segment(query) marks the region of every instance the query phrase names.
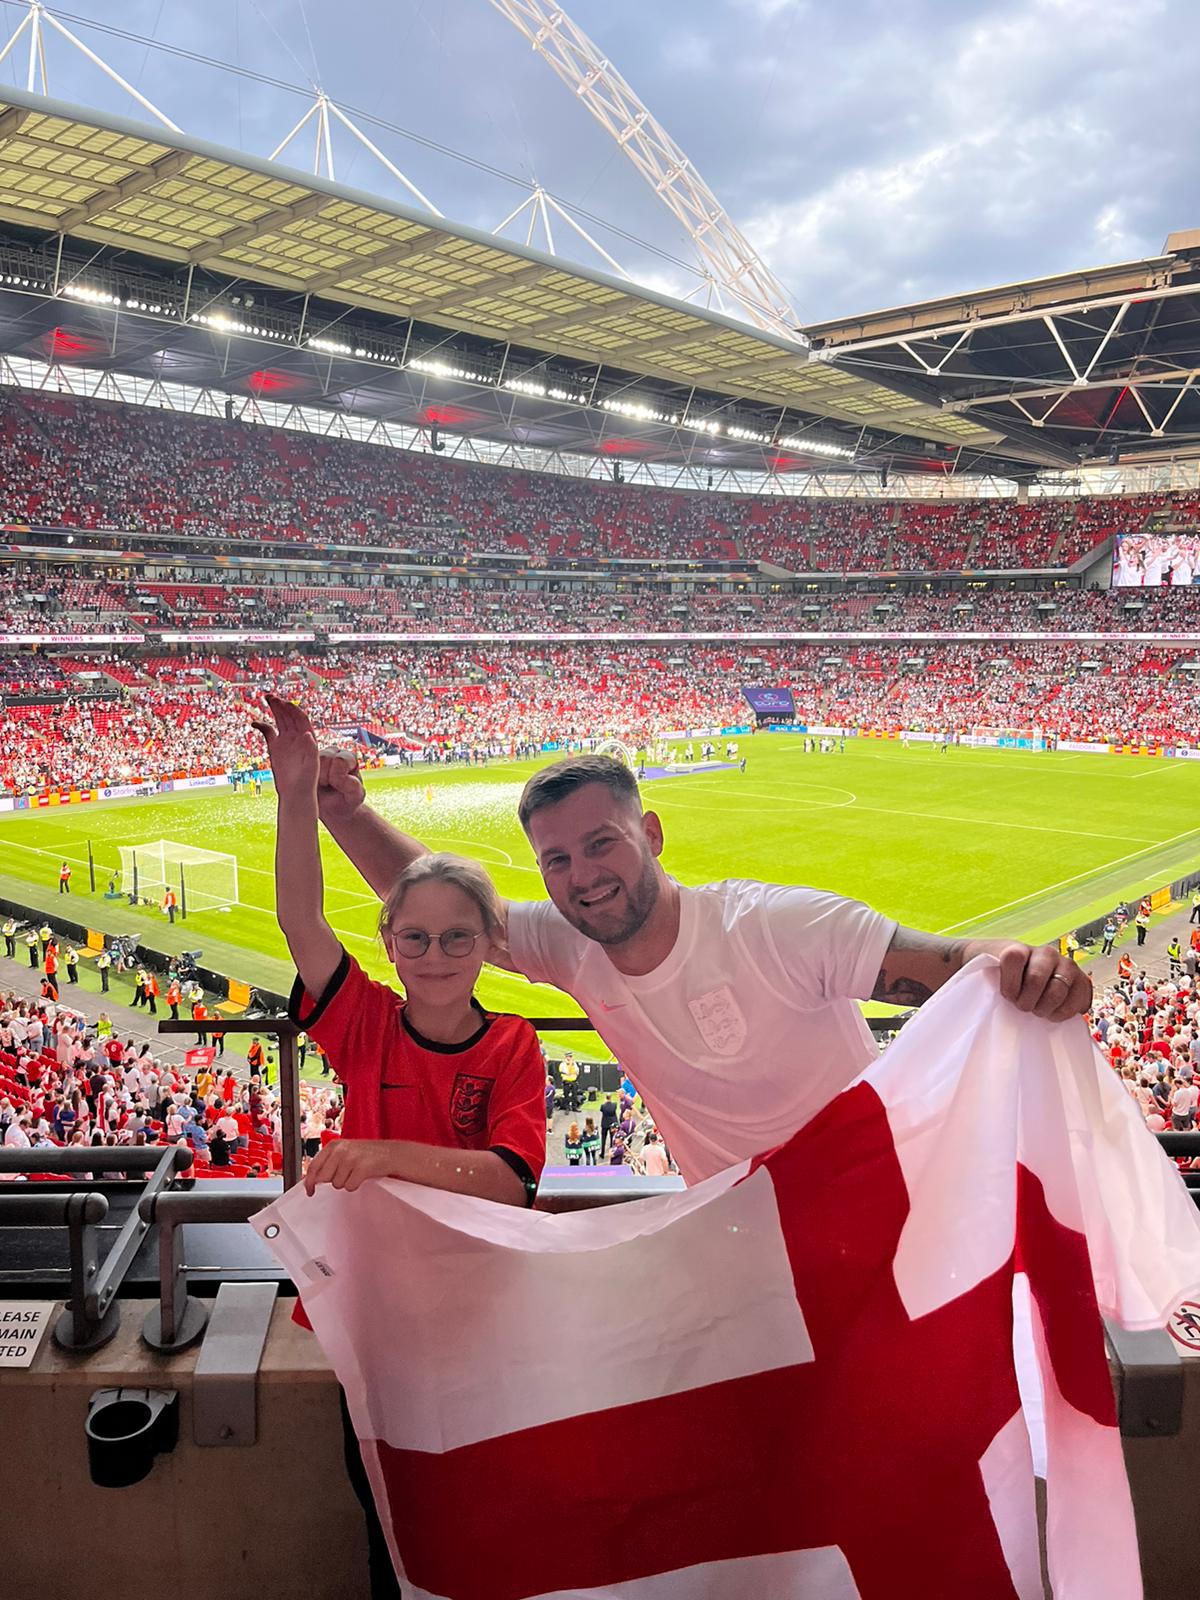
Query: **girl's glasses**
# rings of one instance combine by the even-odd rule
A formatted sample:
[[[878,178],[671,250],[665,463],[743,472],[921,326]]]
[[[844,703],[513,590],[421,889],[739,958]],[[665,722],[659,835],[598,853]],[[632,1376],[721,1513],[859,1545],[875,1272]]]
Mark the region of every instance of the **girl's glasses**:
[[[393,947],[397,955],[412,960],[418,959],[424,955],[435,937],[443,953],[453,958],[466,958],[471,954],[478,939],[485,936],[483,931],[475,932],[464,929],[448,929],[435,936],[421,929],[405,929],[391,932]]]

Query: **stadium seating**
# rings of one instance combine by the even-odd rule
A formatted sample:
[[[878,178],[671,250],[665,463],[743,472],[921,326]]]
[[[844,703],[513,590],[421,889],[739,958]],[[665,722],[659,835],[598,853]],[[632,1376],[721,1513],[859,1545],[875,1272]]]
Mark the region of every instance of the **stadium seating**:
[[[766,560],[794,570],[945,570],[963,566],[1021,568],[1073,563],[1115,532],[1135,530],[1151,512],[1175,506],[1180,516],[1196,518],[1198,497],[1138,496],[1094,502],[1044,498],[1022,505],[998,500],[907,502],[687,493],[478,466],[343,440],[319,438],[246,424],[61,396],[10,393],[0,398],[0,522],[80,529],[113,528],[144,536],[188,535],[198,550],[217,550],[231,538],[267,543],[368,545],[449,555],[523,553],[535,564],[599,558],[664,558],[713,561]],[[172,609],[212,615],[238,609],[232,592],[186,593],[186,586],[155,585]],[[84,597],[67,587],[65,601],[83,604]]]
[[[470,749],[506,755],[527,745],[576,741],[607,732],[641,741],[673,727],[738,725],[749,717],[741,686],[752,683],[790,684],[801,716],[808,721],[874,728],[968,729],[979,724],[1038,725],[1061,737],[1167,744],[1200,742],[1200,726],[1187,646],[1059,643],[1034,639],[1009,643],[908,643],[882,638],[845,644],[541,644],[375,647],[254,658],[221,674],[207,657],[142,658],[138,671],[157,680],[129,688],[124,698],[66,697],[62,680],[50,678],[23,704],[0,705],[0,790],[22,793],[218,773],[257,762],[262,746],[248,723],[260,686],[291,684],[325,735],[340,742],[373,735],[372,749],[426,750],[440,757]]]

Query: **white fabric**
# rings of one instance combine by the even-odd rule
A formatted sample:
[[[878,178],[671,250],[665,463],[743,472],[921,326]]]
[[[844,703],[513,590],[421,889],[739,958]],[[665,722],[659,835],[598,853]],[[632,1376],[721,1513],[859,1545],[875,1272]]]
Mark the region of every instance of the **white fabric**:
[[[574,930],[549,901],[509,904],[508,944],[516,968],[532,981],[552,983],[577,999],[646,1100],[684,1177],[691,1183],[784,1142],[875,1059],[876,1047],[854,1000],[869,997],[897,924],[857,901],[812,889],[730,880],[697,888],[680,887],[681,921],[677,944],[662,965],[644,977],[626,977],[612,964],[603,947]]]
[[[865,1076],[886,1104],[912,1206],[897,1257],[896,1276],[911,1315],[994,1272],[1008,1257],[1012,1236],[1002,1207],[979,1212],[972,1199],[988,1187],[1005,1194],[1015,1157],[1041,1180],[1051,1212],[1059,1222],[1086,1235],[1101,1312],[1131,1328],[1161,1327],[1200,1276],[1200,1217],[1177,1171],[1147,1131],[1133,1098],[1096,1049],[1082,1020],[1050,1026],[997,999],[994,958],[980,955],[930,1000]],[[990,1132],[981,1149],[971,1135],[982,1126]]]
[[[860,1600],[860,1593],[840,1551],[832,1547],[703,1564],[676,1571],[656,1574],[620,1584],[620,1600],[848,1600]],[[615,1600],[611,1587],[561,1590],[539,1596],[533,1600]],[[410,1588],[411,1600],[443,1600],[419,1588]]]

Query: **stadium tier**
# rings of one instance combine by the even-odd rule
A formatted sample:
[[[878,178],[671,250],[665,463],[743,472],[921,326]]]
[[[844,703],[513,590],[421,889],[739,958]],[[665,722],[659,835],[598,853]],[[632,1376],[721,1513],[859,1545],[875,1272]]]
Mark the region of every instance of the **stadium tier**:
[[[109,696],[68,692],[55,674],[33,688],[23,657],[0,658],[0,787],[11,793],[65,787],[101,787],[155,778],[204,775],[257,764],[262,745],[247,723],[262,686],[290,688],[330,739],[359,742],[364,748],[444,755],[470,748],[507,756],[520,748],[613,735],[645,743],[667,728],[734,726],[753,720],[741,688],[756,683],[788,685],[801,721],[893,731],[954,729],[968,735],[976,726],[1035,726],[1058,738],[1169,745],[1200,743],[1191,649],[1166,646],[1087,645],[1054,642],[916,645],[882,641],[778,646],[596,644],[372,647],[231,663],[218,676],[209,657],[136,661],[142,681],[120,693],[110,679]]]
[[[15,561],[0,569],[0,634],[67,637],[77,630],[90,638],[200,629],[233,632],[316,630],[326,633],[387,634],[593,633],[597,634],[696,633],[966,631],[1121,633],[1191,632],[1200,618],[1200,601],[1192,591],[1162,587],[1138,590],[1008,586],[1040,581],[1028,578],[940,589],[922,586],[904,590],[883,582],[851,593],[824,592],[762,580],[648,587],[644,580],[615,578],[610,572],[572,578],[573,586],[506,582],[494,573],[432,585],[417,574],[378,583],[302,584],[264,581],[233,585],[222,593],[209,583],[161,583],[146,579],[64,581],[64,569],[51,562]],[[94,660],[66,656],[53,663],[59,677],[92,671]],[[139,681],[139,668],[132,659],[109,664],[128,683]],[[164,657],[140,675],[160,678],[172,663]],[[46,670],[46,663],[25,662],[31,682]]]
[[[1073,565],[1117,533],[1137,531],[1151,514],[1166,510],[1193,521],[1200,512],[1200,496],[1145,495],[1091,502],[1077,500],[909,502],[681,493],[451,462],[382,447],[70,397],[9,393],[0,399],[0,522],[72,529],[113,529],[145,536],[187,536],[196,550],[219,550],[231,540],[326,546],[337,544],[424,551],[445,556],[526,555],[535,563],[591,558],[769,562],[790,571],[1012,569]],[[237,610],[237,595],[222,589],[187,609]]]

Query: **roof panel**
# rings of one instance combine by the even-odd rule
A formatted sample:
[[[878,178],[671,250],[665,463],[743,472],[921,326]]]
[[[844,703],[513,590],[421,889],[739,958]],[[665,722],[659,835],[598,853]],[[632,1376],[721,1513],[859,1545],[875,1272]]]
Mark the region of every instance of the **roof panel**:
[[[547,353],[622,364],[626,369],[776,404],[802,398],[804,409],[833,416],[905,416],[923,434],[960,436],[963,423],[944,418],[936,408],[826,364],[808,363],[803,347],[663,296],[447,221],[245,156],[94,112],[61,107],[15,90],[0,90],[0,101],[28,111],[23,123],[0,140],[0,212],[53,230],[63,213],[83,207],[79,237],[128,244],[173,261],[182,257],[274,284],[312,285],[329,300],[391,311],[506,341],[514,331]],[[144,169],[179,150],[187,164],[142,187]],[[140,192],[122,198],[116,186],[136,172]]]

